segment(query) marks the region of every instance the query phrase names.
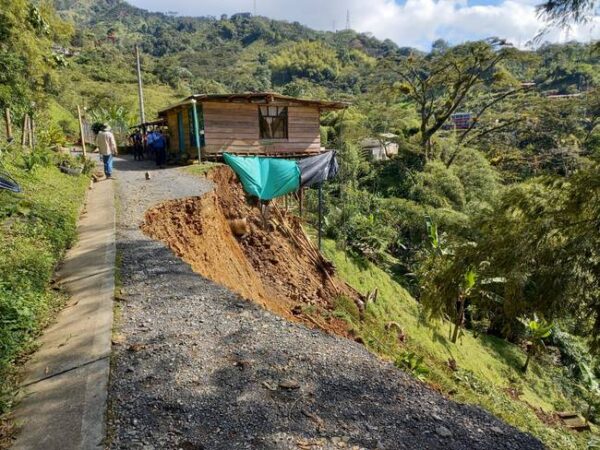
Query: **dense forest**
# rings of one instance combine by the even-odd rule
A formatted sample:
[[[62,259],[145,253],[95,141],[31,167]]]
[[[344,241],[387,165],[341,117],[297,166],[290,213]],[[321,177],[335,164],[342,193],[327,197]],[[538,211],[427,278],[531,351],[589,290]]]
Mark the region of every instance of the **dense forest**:
[[[51,1],[0,0],[0,109],[10,107],[15,125],[20,125],[26,112],[37,119],[40,146],[51,147],[73,141],[77,133],[76,105],[84,105],[89,116],[119,126],[133,125],[138,119],[133,45],[140,44],[149,116],[179,98],[194,93],[273,91],[297,97],[344,100],[352,104],[346,111],[324,114],[321,129],[323,146],[337,150],[341,169],[336,181],[326,186],[324,233],[339,250],[382,271],[417,299],[419,321],[448,333],[450,344],[460,346],[465,336],[501,341],[522,348],[526,358],[501,376],[513,391],[552,388],[553,396],[546,399],[547,408],[583,410],[591,422],[600,424],[600,148],[600,46],[592,43],[539,44],[535,49],[521,51],[499,37],[453,45],[438,39],[427,53],[350,30],[321,33],[305,26],[242,13],[231,16],[190,18],[145,12],[119,0],[57,0]],[[499,402],[471,372],[458,381],[474,394],[465,401],[484,396],[492,403],[509,402],[493,411],[562,448],[600,445],[592,436],[579,437],[562,431],[542,437],[552,425],[533,407],[531,413],[541,428],[514,417],[520,414],[505,392]],[[377,162],[362,150],[362,142],[368,138],[397,143],[398,154]],[[417,373],[434,358],[417,345],[398,364]],[[452,126],[455,113],[470,113],[466,126]],[[428,380],[449,392],[440,377]],[[369,346],[384,354],[375,336]]]

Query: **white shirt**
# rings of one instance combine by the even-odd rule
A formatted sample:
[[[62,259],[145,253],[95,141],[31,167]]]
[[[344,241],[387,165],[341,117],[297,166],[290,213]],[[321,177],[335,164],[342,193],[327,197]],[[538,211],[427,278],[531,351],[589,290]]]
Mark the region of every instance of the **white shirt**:
[[[115,138],[112,132],[108,131],[100,131],[97,136],[95,143],[98,148],[100,154],[103,155],[117,154],[117,147],[116,143]]]

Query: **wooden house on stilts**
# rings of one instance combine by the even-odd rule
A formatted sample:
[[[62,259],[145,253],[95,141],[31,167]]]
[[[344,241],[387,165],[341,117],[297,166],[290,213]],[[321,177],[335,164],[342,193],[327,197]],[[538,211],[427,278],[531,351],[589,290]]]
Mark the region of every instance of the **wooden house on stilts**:
[[[169,132],[169,152],[172,159],[180,160],[193,159],[219,159],[224,152],[241,155],[252,155],[276,157],[291,157],[310,156],[324,152],[320,135],[320,116],[323,111],[343,109],[347,107],[346,103],[300,99],[269,92],[265,93],[215,94],[192,95],[179,103],[159,112],[159,116],[166,121]]]

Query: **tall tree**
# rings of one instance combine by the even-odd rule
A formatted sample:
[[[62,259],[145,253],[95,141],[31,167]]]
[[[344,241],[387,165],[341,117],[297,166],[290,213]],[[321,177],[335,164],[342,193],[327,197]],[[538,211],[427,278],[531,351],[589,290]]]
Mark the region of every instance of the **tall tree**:
[[[508,46],[503,40],[491,39],[486,41],[471,42],[447,49],[441,48],[427,55],[423,55],[415,53],[398,61],[395,70],[401,82],[399,86],[400,90],[415,103],[420,120],[420,145],[425,154],[426,159],[432,159],[432,138],[444,125],[456,111],[476,96],[482,98],[482,91],[489,93],[484,101],[479,101],[472,115],[474,123],[494,105],[519,91],[521,87],[514,79],[507,83],[508,72],[501,70],[501,63],[509,55]],[[473,131],[474,125],[461,133],[459,140],[464,140],[469,132]]]
[[[542,17],[546,19],[551,25],[563,27],[568,26],[573,23],[579,23],[587,21],[593,15],[595,10],[600,4],[597,0],[548,0],[538,5],[538,11]]]

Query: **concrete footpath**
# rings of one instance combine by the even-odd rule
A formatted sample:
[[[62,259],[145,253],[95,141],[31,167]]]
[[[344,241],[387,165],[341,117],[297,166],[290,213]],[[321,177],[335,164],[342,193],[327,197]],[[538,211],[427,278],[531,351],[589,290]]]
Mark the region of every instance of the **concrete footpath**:
[[[115,228],[114,181],[107,180],[95,184],[93,189],[89,191],[86,206],[78,227],[79,239],[76,245],[69,251],[57,277],[58,284],[70,294],[70,301],[59,314],[55,323],[47,329],[39,341],[41,346],[25,367],[25,376],[19,403],[14,414],[19,433],[12,449],[40,449],[49,450],[92,449],[101,448],[106,430],[106,407],[110,360],[113,312],[115,252]]]

